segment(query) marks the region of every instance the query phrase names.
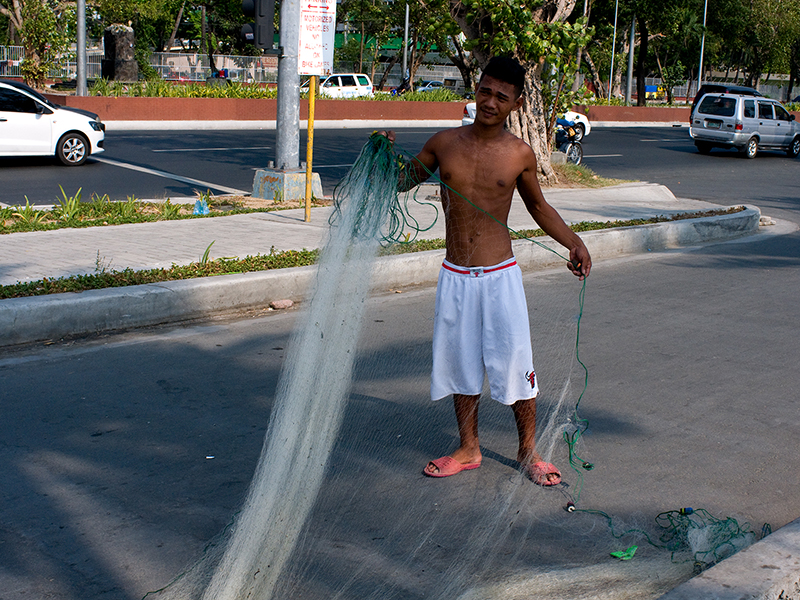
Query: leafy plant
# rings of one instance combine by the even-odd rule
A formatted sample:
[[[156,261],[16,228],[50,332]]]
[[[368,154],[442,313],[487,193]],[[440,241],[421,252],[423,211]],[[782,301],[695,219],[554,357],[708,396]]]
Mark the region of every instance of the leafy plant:
[[[106,216],[110,213],[109,206],[110,200],[108,194],[101,195],[94,193],[92,196],[91,202],[88,206],[88,209],[93,217],[101,217]]]
[[[200,264],[204,266],[208,264],[209,260],[209,257],[211,248],[215,242],[215,240],[208,245],[203,254],[200,260]]]
[[[54,211],[54,216],[60,220],[68,223],[77,219],[81,211],[81,194],[82,188],[79,188],[74,196],[67,196],[62,186],[59,185],[63,199],[58,199],[59,205]]]
[[[106,262],[105,257],[101,258],[99,249],[97,252],[95,264],[95,274],[104,274],[109,271],[112,261]]]
[[[13,216],[17,217],[24,223],[28,225],[35,225],[41,223],[47,215],[47,212],[36,208],[30,205],[28,198],[25,195],[26,203],[24,208],[20,206],[15,207],[15,212],[13,212]]]
[[[125,218],[131,218],[137,214],[139,204],[136,198],[132,196],[128,196],[126,202],[116,202],[111,204],[118,217]]]
[[[173,219],[177,218],[180,214],[181,206],[176,204],[171,203],[169,198],[164,201],[164,202],[157,205],[158,212],[162,218],[167,219]]]

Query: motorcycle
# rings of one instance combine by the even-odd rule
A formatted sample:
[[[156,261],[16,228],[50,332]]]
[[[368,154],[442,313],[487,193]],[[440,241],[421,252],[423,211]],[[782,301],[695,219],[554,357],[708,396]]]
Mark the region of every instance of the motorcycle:
[[[556,121],[557,126],[555,136],[556,146],[558,150],[566,155],[568,163],[576,165],[581,163],[583,156],[583,150],[580,141],[580,137],[575,127],[575,123],[559,117]]]

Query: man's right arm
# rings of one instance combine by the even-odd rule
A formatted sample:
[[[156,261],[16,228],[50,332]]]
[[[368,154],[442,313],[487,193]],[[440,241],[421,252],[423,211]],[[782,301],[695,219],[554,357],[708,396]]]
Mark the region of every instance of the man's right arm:
[[[398,186],[399,191],[404,192],[412,189],[426,180],[435,172],[438,167],[438,162],[436,155],[437,136],[435,135],[428,140],[423,148],[414,158],[408,159],[404,159],[404,166]],[[382,132],[391,142],[395,141],[395,131]]]

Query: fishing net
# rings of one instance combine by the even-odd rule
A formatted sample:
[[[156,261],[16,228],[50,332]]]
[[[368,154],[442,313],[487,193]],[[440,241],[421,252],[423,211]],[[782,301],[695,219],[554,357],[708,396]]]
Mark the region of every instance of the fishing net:
[[[289,344],[260,459],[248,493],[232,522],[208,545],[199,561],[162,589],[147,595],[150,600],[328,599],[486,599],[543,598],[652,598],[688,576],[694,564],[672,559],[689,548],[717,560],[717,548],[745,545],[727,521],[709,521],[702,541],[700,530],[679,519],[667,525],[675,533],[670,541],[659,538],[661,522],[648,524],[644,518],[613,519],[604,513],[580,508],[585,475],[592,469],[583,440],[589,422],[578,414],[589,377],[577,345],[584,293],[569,272],[545,275],[555,283],[529,295],[534,332],[535,362],[540,381],[537,449],[545,460],[573,467],[557,490],[535,487],[510,457],[516,456],[516,431],[510,409],[481,396],[481,444],[486,468],[445,480],[429,480],[421,474],[426,462],[458,446],[451,406],[429,400],[430,348],[433,306],[396,339],[359,335],[368,306],[371,270],[380,247],[408,244],[440,223],[442,199],[418,198],[409,178],[408,160],[383,136],[373,135],[336,193],[329,238],[320,256],[314,287]],[[638,570],[632,574],[608,556],[628,538],[656,540],[637,553]],[[477,207],[457,227],[488,219]],[[730,535],[723,542],[710,533],[722,523]],[[607,581],[613,581],[617,595],[607,596]],[[412,190],[399,194],[398,182]]]

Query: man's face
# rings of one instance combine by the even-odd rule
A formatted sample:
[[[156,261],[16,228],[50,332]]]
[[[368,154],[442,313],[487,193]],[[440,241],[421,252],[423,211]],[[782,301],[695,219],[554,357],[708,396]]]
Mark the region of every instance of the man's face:
[[[494,125],[498,123],[504,123],[509,113],[521,107],[523,100],[521,96],[517,98],[516,89],[513,85],[490,76],[485,76],[480,80],[476,95],[476,115],[475,120],[484,125]]]

